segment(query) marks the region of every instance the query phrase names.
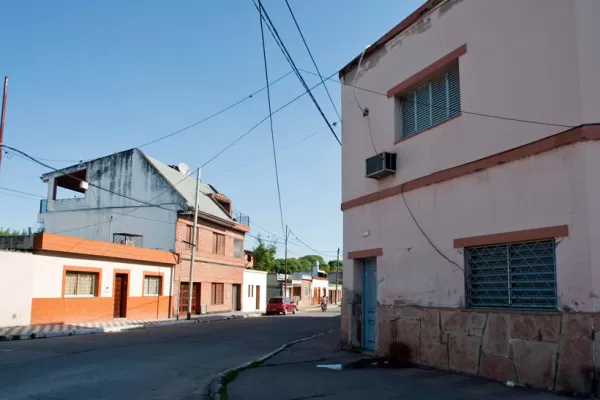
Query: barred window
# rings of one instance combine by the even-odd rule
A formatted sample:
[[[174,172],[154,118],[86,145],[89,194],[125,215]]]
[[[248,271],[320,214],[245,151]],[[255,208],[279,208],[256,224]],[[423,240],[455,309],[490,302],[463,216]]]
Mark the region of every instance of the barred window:
[[[220,304],[224,304],[224,284],[222,283],[212,283],[211,288],[211,304],[215,305]]]
[[[475,308],[551,309],[557,309],[557,295],[555,245],[555,240],[539,241],[465,248],[466,276],[466,287],[468,306]]]
[[[161,284],[162,280],[160,276],[144,276],[144,296],[159,296],[161,293]]]
[[[68,271],[66,272],[65,291],[64,296],[97,297],[97,291],[98,273]]]
[[[403,139],[444,121],[459,113],[461,108],[459,67],[456,66],[444,74],[406,95],[401,100],[402,127],[397,131],[396,139]]]

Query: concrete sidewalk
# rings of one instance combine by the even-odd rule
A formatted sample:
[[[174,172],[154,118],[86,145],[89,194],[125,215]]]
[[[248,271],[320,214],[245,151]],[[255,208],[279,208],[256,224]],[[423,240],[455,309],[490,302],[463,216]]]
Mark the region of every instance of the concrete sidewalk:
[[[193,316],[191,320],[181,319],[177,320],[176,318],[156,320],[120,320],[104,322],[92,322],[68,324],[53,324],[5,327],[0,327],[0,340],[26,340],[30,339],[92,334],[100,333],[119,332],[135,329],[154,328],[168,326],[213,322],[234,319],[238,319],[261,316],[262,314],[255,312],[231,312],[227,313],[223,313]]]
[[[296,400],[317,398],[346,400],[371,398],[379,400],[393,399],[446,400],[473,400],[477,399],[504,400],[549,400],[568,399],[548,392],[519,388],[511,388],[501,383],[464,375],[419,368],[380,368],[373,366],[369,362],[359,368],[338,371],[329,369],[317,368],[317,365],[333,363],[351,363],[362,358],[360,354],[354,354],[339,350],[339,334],[332,333],[292,346],[260,365],[243,371],[228,386],[229,399],[267,399]]]

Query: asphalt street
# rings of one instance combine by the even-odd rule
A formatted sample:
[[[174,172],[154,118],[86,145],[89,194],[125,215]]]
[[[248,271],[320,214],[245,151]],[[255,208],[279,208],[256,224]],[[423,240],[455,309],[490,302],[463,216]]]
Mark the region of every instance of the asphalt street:
[[[325,312],[305,312],[295,315],[262,317],[131,331],[127,332],[18,341],[0,342],[0,399],[20,400],[123,399],[205,399],[206,388],[212,378],[222,371],[255,359],[277,348],[285,343],[317,333],[339,328],[339,313],[338,309]]]

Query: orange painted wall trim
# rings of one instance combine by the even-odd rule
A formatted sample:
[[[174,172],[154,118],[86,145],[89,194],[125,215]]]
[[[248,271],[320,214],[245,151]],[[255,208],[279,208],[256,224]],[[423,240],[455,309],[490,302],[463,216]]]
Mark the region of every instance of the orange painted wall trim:
[[[63,266],[63,272],[61,293],[61,297],[68,300],[76,299],[81,300],[87,300],[95,298],[100,297],[101,293],[102,272],[101,268],[88,267],[68,266]],[[96,287],[95,289],[96,293],[96,297],[65,297],[66,281],[67,272],[87,272],[96,273],[98,277],[96,281]]]
[[[600,124],[592,124],[576,127],[534,142],[487,157],[455,167],[439,171],[398,185],[349,200],[341,204],[342,211],[374,202],[434,184],[453,179],[510,162],[553,150],[560,147],[590,140],[600,140]]]
[[[396,85],[387,91],[388,98],[392,97],[401,96],[410,92],[426,82],[449,70],[452,66],[456,64],[459,57],[467,53],[467,45],[463,43],[463,45],[433,63],[409,78]]]
[[[568,236],[569,233],[567,225],[559,225],[561,226],[556,226],[525,230],[486,235],[454,239],[454,248],[460,248],[508,243],[529,241],[555,238]]]
[[[143,248],[112,243],[79,238],[47,233],[35,234],[34,243],[34,249],[36,250],[61,252],[65,253],[89,255],[119,259],[157,263],[159,264],[174,265],[179,262],[177,254],[165,251]]]
[[[96,297],[92,298],[32,298],[31,325],[45,324],[62,324],[113,321],[113,315],[114,297]],[[172,301],[172,296],[137,297],[128,297],[126,316],[130,320],[137,320],[169,318]]]
[[[382,248],[376,248],[372,249],[368,249],[366,250],[354,251],[348,252],[347,257],[349,259],[363,259],[377,257],[382,256],[383,254]]]

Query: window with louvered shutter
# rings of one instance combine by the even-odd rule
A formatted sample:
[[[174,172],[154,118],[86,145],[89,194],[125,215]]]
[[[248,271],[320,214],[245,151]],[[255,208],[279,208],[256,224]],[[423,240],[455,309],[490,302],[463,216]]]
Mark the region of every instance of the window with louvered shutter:
[[[442,75],[428,82],[414,91],[405,95],[400,102],[402,121],[401,128],[396,135],[396,139],[401,139],[406,138],[448,119],[459,113],[461,108],[460,89],[460,80],[459,67],[457,66]]]
[[[475,308],[547,309],[557,309],[557,294],[555,252],[555,240],[550,240],[465,248],[466,274],[466,287],[468,306]]]

